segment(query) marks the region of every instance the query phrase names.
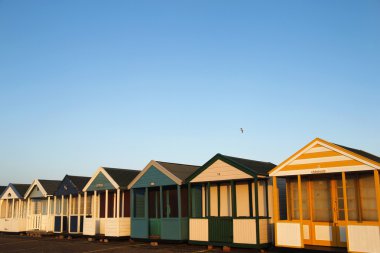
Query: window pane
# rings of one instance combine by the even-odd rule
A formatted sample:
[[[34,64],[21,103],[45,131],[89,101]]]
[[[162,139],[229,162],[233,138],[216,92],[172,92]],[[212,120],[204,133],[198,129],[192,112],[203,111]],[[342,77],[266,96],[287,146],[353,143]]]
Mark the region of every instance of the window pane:
[[[178,197],[177,186],[171,186],[169,187],[164,187],[163,194],[163,206],[164,218],[167,218],[178,217]]]
[[[160,193],[159,188],[150,188],[148,192],[149,192],[149,218],[159,218],[160,216]]]
[[[378,217],[377,216],[376,195],[375,185],[374,181],[374,177],[373,174],[368,174],[364,175],[360,175],[359,178],[360,195],[361,203],[362,216],[362,220],[367,221],[377,221]]]
[[[312,181],[313,193],[313,207],[314,221],[328,222],[332,221],[332,217],[331,198],[330,184],[329,180],[325,179],[315,179]]]
[[[355,176],[351,174],[347,174],[346,177],[346,187],[347,195],[348,215],[348,219],[352,221],[356,221],[359,220],[358,213],[358,202],[357,193],[356,180],[356,176]]]
[[[139,218],[144,218],[145,216],[145,189],[135,189],[134,192],[134,217]]]
[[[302,197],[302,201],[303,219],[306,220],[310,220],[309,200],[309,194],[308,179],[304,178],[302,178],[301,181]]]
[[[299,214],[299,210],[298,191],[298,181],[295,177],[295,179],[291,179],[289,183],[290,197],[290,201],[289,199],[291,211],[291,219],[294,220],[298,220],[300,219]]]
[[[344,204],[343,187],[342,179],[340,178],[339,177],[336,181],[336,187],[337,198],[338,216],[338,220],[345,220]]]

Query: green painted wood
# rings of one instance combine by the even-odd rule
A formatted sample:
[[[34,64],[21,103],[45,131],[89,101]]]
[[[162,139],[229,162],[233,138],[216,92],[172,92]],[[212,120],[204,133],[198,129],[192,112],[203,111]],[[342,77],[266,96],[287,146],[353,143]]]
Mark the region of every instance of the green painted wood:
[[[198,217],[196,218],[202,217],[202,185],[193,185],[191,188],[191,199],[192,217]]]
[[[160,186],[160,193],[159,191],[160,195],[160,216],[162,219],[163,215],[163,188],[164,187]]]
[[[191,187],[191,183],[188,183],[188,201],[187,206],[188,204],[187,208],[188,206],[188,217],[191,218],[192,218],[193,214],[192,209],[193,204],[192,206],[192,198],[191,194],[192,196]]]
[[[151,166],[145,173],[132,187],[133,188],[139,188],[156,186],[175,185],[176,185],[176,183],[166,175],[153,166]]]
[[[134,194],[134,190],[132,189],[130,189],[130,216],[131,218],[135,217],[135,205],[134,201],[135,203],[134,198],[135,200]]]
[[[232,243],[233,241],[233,221],[232,217],[210,217],[209,220],[209,241],[212,242],[217,242]]]
[[[182,216],[182,212],[181,197],[181,190],[180,185],[177,185],[177,196],[178,212],[178,218],[181,218]]]
[[[256,177],[254,178],[255,188],[255,208],[256,230],[256,240],[259,245],[260,242],[260,236],[259,219],[259,207],[258,190],[258,178]]]
[[[134,201],[133,205],[134,207],[134,212],[133,210],[134,216],[131,217],[141,218],[145,218],[145,205],[146,207],[145,198],[145,190],[143,189],[136,189],[135,188],[133,197]]]
[[[160,238],[161,236],[161,219],[149,219],[149,236],[152,236]]]
[[[132,238],[147,239],[149,238],[149,220],[144,218],[131,218],[131,236]]]
[[[99,191],[108,190],[112,190],[116,189],[112,184],[106,177],[103,173],[104,172],[100,172],[95,178],[88,188],[87,191]]]
[[[188,229],[189,231],[188,224],[188,218],[165,218],[161,220],[162,231],[161,229],[161,239],[166,240],[177,240],[175,241],[184,240],[188,240]]]

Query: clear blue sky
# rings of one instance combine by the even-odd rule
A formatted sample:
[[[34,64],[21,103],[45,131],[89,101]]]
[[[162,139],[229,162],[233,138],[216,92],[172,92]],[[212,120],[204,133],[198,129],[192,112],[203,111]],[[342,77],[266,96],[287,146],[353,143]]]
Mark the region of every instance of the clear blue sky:
[[[30,183],[34,178],[62,179],[65,174],[90,175],[100,166],[142,169],[151,159],[200,165],[219,152],[224,154],[279,163],[315,137],[358,148],[380,155],[380,99],[380,1],[350,1],[344,0],[300,1],[152,1],[77,1],[34,1],[0,0],[0,172],[0,185],[12,182]],[[240,133],[241,126],[246,132]]]

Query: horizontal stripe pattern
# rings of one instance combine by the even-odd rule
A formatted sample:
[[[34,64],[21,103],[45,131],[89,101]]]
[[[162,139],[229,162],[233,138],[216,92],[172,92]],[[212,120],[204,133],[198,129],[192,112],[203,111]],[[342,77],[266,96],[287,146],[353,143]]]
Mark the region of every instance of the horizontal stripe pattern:
[[[289,171],[296,170],[294,171],[307,170],[314,170],[334,168],[345,168],[359,166],[363,165],[363,163],[359,161],[355,160],[348,156],[340,152],[318,144],[312,145],[312,147],[300,154],[297,158],[281,169],[283,171]]]
[[[289,165],[283,168],[282,170],[286,171],[293,170],[312,169],[326,168],[333,167],[338,167],[355,166],[362,165],[364,164],[360,162],[355,160],[349,160],[347,161],[343,161],[327,162],[313,163],[305,164]]]

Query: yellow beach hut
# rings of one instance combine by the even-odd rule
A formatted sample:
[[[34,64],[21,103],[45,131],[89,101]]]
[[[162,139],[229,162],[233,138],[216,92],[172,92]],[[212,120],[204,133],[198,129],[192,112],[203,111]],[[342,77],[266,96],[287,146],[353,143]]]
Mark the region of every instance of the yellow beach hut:
[[[280,178],[286,179],[287,217],[279,217],[280,208],[278,203],[280,199],[276,186],[273,191],[275,228],[275,245],[281,247],[308,248],[315,246],[346,247],[349,252],[380,252],[380,191],[379,180],[380,158],[364,151],[347,147],[317,138],[269,172],[275,186]]]

